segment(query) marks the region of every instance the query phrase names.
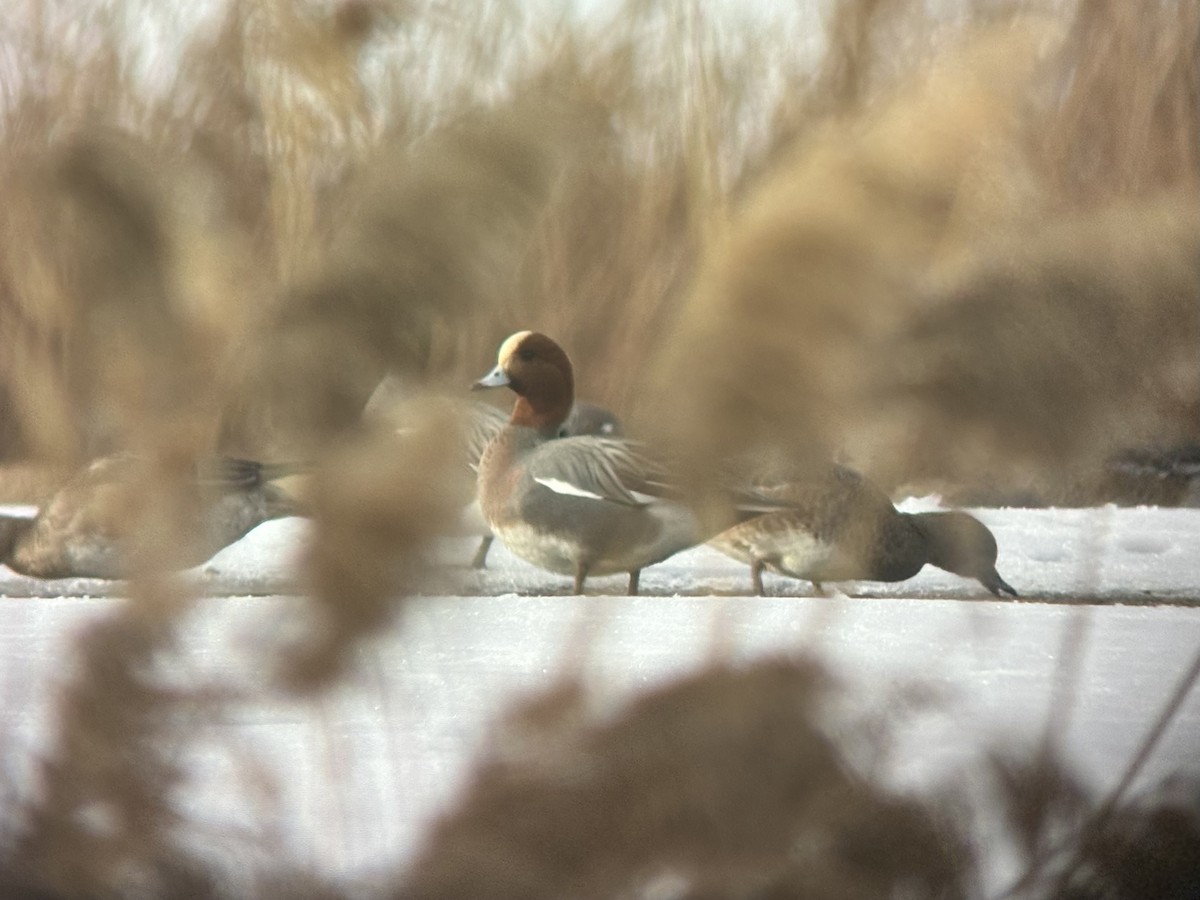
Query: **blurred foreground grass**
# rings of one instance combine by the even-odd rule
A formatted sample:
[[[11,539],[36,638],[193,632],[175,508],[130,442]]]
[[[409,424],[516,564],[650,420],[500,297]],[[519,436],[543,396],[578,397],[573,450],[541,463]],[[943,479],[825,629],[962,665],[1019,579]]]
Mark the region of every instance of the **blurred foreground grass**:
[[[610,13],[584,21],[506,0],[485,3],[237,0],[192,15],[176,60],[145,37],[183,13],[131,1],[96,4],[15,1],[0,22],[0,450],[11,463],[45,462],[58,472],[104,451],[131,450],[147,458],[142,519],[163,562],[189,539],[185,473],[211,452],[314,460],[311,634],[276,652],[281,690],[313,690],[335,681],[356,641],[382,627],[420,574],[423,546],[453,511],[438,485],[446,422],[436,403],[414,406],[415,436],[403,447],[358,423],[361,405],[385,370],[433,387],[466,387],[504,335],[529,326],[556,336],[573,355],[581,394],[617,409],[638,433],[674,447],[685,481],[699,494],[719,460],[766,453],[794,461],[840,454],[884,482],[1078,500],[1094,496],[1100,463],[1122,447],[1200,440],[1200,371],[1196,363],[1200,244],[1200,8],[1189,2],[964,3],[940,13],[904,0],[860,0],[717,15],[700,3],[615,2]],[[783,727],[823,772],[842,773],[840,757],[805,704],[819,674],[781,666],[734,673],[715,666],[684,688],[637,703],[606,727],[581,721],[575,685],[553,687],[535,724],[602,761],[585,793],[569,797],[531,770],[489,767],[413,873],[397,877],[396,896],[483,896],[476,873],[495,874],[494,840],[515,842],[532,867],[511,884],[488,877],[496,896],[635,896],[648,875],[683,872],[681,897],[970,896],[973,863],[956,810],[839,775],[817,790],[789,780],[795,759],[761,736]],[[172,763],[173,712],[199,699],[157,686],[147,662],[168,655],[190,597],[147,560],[123,613],[83,634],[39,791],[9,811],[3,878],[30,897],[227,896],[219,880],[181,847],[169,786],[187,775]],[[995,809],[1027,843],[1031,896],[1138,897],[1140,867],[1190,878],[1170,847],[1195,848],[1196,818],[1125,806],[1098,830],[1068,776],[1041,759],[1007,766]],[[617,784],[629,832],[614,833],[609,809],[557,831],[508,832],[532,808],[574,812]],[[611,755],[630,752],[655,775],[655,733],[687,737],[684,774],[645,794]],[[290,873],[262,877],[260,895],[336,896],[340,889]],[[681,833],[691,802],[724,804],[719,821],[748,832]],[[724,779],[736,769],[771,775],[792,792],[779,799]],[[1076,849],[1075,868],[1033,865],[1065,833]],[[788,850],[805,839],[840,850],[805,869]],[[40,499],[54,477],[6,485],[6,499]],[[81,813],[100,806],[120,827],[97,833]],[[1100,880],[1092,893],[1072,880],[1083,868]]]

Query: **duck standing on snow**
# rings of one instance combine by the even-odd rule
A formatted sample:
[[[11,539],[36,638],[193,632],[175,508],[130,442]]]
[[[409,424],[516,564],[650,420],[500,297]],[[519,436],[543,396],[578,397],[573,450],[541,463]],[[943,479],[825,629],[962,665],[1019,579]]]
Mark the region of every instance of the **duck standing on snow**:
[[[587,576],[629,572],[629,593],[636,596],[640,570],[704,540],[698,519],[685,504],[665,498],[669,492],[663,472],[632,443],[622,439],[588,436],[557,438],[572,408],[574,396],[573,368],[565,352],[549,336],[524,330],[509,337],[500,345],[497,366],[472,387],[478,389],[507,386],[518,395],[509,421],[487,447],[479,464],[479,498],[484,517],[494,533],[515,555],[547,571],[574,576],[573,593],[581,595]]]
[[[123,578],[129,542],[137,537],[129,534],[130,488],[140,462],[136,457],[123,453],[96,459],[70,479],[32,517],[0,516],[0,561],[18,573],[37,578],[87,577],[110,579]],[[193,555],[184,565],[198,565],[263,522],[296,513],[292,499],[269,481],[295,471],[291,465],[269,465],[242,459],[222,458],[201,465],[195,483],[199,511],[194,528]]]
[[[484,402],[463,402],[465,453],[463,473],[464,483],[458,493],[472,498],[464,509],[461,526],[465,533],[480,536],[480,543],[471,562],[472,568],[483,569],[494,538],[479,506],[477,492],[479,462],[486,447],[500,432],[508,422],[508,416],[496,407]],[[576,401],[555,436],[562,437],[588,435],[619,437],[622,431],[620,422],[616,415],[604,407],[585,401]],[[404,419],[404,398],[410,394],[395,375],[387,375],[378,385],[364,409],[365,418],[390,424],[400,435],[409,427]]]
[[[992,533],[981,521],[962,511],[901,514],[883,492],[856,472],[836,464],[820,474],[757,488],[766,496],[786,503],[788,508],[759,516],[729,528],[708,543],[716,549],[750,565],[755,592],[763,595],[762,570],[810,581],[819,592],[823,582],[864,580],[894,582],[912,577],[927,563],[961,576],[976,579],[995,596],[1018,594],[996,571],[997,545]]]
[[[587,436],[620,437],[621,425],[615,414],[603,407],[586,401],[578,401],[573,405],[570,415],[557,431],[556,438]],[[493,406],[475,403],[476,410],[488,409],[486,416],[478,412],[472,416],[470,432],[470,458],[469,463],[472,480],[478,483],[479,462],[486,447],[507,423],[507,417]],[[474,569],[486,568],[486,561],[494,536],[483,515],[477,495],[463,516],[471,532],[479,535],[480,542],[471,564]]]

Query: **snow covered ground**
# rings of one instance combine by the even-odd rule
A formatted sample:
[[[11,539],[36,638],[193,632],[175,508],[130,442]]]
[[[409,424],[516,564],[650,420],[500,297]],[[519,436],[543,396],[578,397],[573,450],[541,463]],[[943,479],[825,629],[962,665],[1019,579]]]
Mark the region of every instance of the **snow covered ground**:
[[[1200,509],[1128,508],[1107,507],[1083,509],[981,509],[973,512],[995,532],[1000,550],[997,566],[1002,576],[1020,592],[1022,600],[1083,600],[1158,605],[1200,605]],[[202,592],[215,596],[284,594],[300,590],[294,575],[309,523],[302,519],[290,518],[265,523],[191,572]],[[448,564],[441,585],[444,592],[468,595],[549,595],[569,593],[571,579],[542,572],[507,553],[500,543],[493,544],[487,571],[477,573],[464,567],[474,551],[473,541],[448,539],[439,556]],[[749,593],[749,570],[705,546],[678,555],[643,572],[642,594],[698,596]],[[895,584],[869,583],[842,586],[853,597],[985,599],[991,596],[977,584],[927,566],[916,578]],[[22,577],[0,565],[0,597],[120,596],[122,584],[93,579],[46,581]],[[765,573],[768,593],[811,597],[809,584]],[[588,579],[589,594],[619,594],[625,592],[625,575]],[[897,508],[910,512],[941,508],[932,496],[902,501]],[[0,507],[4,510],[33,512],[32,508]]]
[[[909,710],[899,724],[892,770],[899,784],[919,784],[968,771],[988,746],[1033,744],[1049,730],[1096,790],[1113,787],[1200,646],[1200,510],[1102,508],[1083,510],[979,510],[1000,544],[999,572],[1023,595],[1019,601],[996,601],[977,584],[929,568],[907,583],[843,585],[848,594],[813,599],[808,585],[768,576],[769,598],[750,598],[747,568],[703,546],[643,572],[641,598],[625,598],[623,576],[590,581],[591,598],[568,598],[569,580],[534,570],[496,545],[483,574],[465,568],[474,546],[467,540],[447,541],[442,553],[448,564],[427,595],[409,602],[388,633],[361,649],[353,678],[325,696],[302,702],[259,694],[216,721],[198,722],[185,801],[212,828],[211,840],[272,821],[279,852],[338,876],[363,876],[413,854],[430,819],[452,802],[501,713],[517,698],[579,665],[604,696],[617,702],[638,690],[690,671],[719,653],[746,660],[769,654],[814,652],[845,680],[860,710],[899,708],[916,686],[937,702]],[[289,519],[267,523],[193,572],[205,597],[186,624],[181,677],[253,685],[266,678],[262,649],[301,603],[293,575],[308,523]],[[121,585],[88,580],[37,582],[0,570],[0,727],[7,738],[7,771],[24,778],[52,733],[49,698],[67,670],[73,633],[120,603]],[[1139,784],[1182,770],[1200,774],[1200,692],[1193,692],[1156,750]],[[1054,707],[1056,691],[1076,674],[1071,659],[1079,660],[1075,687],[1065,708]],[[922,499],[902,508],[928,508],[933,501]]]

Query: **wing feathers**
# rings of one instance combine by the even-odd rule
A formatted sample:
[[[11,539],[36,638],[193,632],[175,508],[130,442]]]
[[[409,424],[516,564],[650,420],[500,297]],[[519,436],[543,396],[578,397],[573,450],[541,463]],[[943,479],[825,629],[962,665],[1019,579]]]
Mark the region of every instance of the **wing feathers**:
[[[537,477],[533,480],[559,494],[601,500],[606,499],[602,495],[579,487],[569,482],[557,478]]]
[[[530,461],[530,473],[536,482],[558,493],[598,499],[630,506],[644,506],[652,502],[664,492],[657,487],[659,468],[628,441],[588,436],[558,439],[545,445]]]

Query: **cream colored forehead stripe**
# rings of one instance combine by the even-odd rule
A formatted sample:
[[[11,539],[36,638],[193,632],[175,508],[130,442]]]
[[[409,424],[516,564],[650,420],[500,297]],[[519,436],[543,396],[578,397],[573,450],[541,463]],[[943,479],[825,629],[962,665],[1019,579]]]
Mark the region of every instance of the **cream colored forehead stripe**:
[[[507,338],[500,346],[498,354],[498,362],[501,367],[505,366],[508,360],[516,351],[521,342],[533,332],[526,330],[515,333]]]

